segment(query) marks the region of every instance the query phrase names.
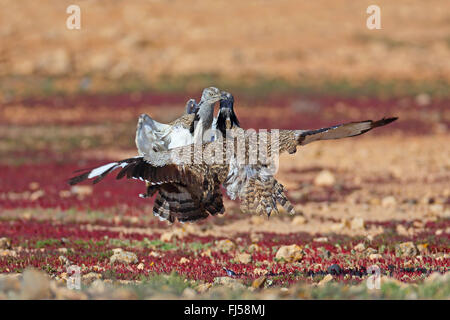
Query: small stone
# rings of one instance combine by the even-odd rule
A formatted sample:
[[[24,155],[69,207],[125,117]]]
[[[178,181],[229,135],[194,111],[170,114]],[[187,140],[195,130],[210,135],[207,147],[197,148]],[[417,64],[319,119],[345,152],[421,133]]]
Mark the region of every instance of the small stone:
[[[392,207],[396,205],[397,203],[396,198],[393,196],[387,196],[382,199],[382,203],[381,201],[383,207]]]
[[[335,264],[331,265],[331,266],[327,268],[327,272],[332,275],[338,275],[342,273],[342,269],[338,264]]]
[[[260,247],[256,244],[251,244],[248,248],[249,251],[251,252],[255,252],[260,250]]]
[[[216,241],[216,248],[219,250],[223,252],[226,252],[232,250],[236,248],[236,244],[232,241],[228,239],[226,239],[224,240]]]
[[[423,107],[429,105],[431,102],[431,98],[429,94],[425,93],[420,93],[422,94],[418,94],[415,98],[415,101],[417,105]]]
[[[78,197],[78,199],[83,199],[87,196],[88,196],[92,195],[93,191],[93,190],[92,186],[88,185],[75,185],[77,186],[72,186],[70,192]]]
[[[184,257],[182,257],[179,261],[180,264],[185,264],[190,262],[190,260]]]
[[[356,217],[351,220],[351,224],[350,225],[352,230],[364,229],[364,219],[360,217]]]
[[[252,282],[252,287],[256,289],[259,289],[263,287],[267,279],[265,276],[262,276],[256,279]]]
[[[145,263],[139,263],[137,267],[138,270],[144,270],[145,265],[143,264]]]
[[[136,254],[131,252],[124,251],[120,248],[118,248],[113,250],[114,254],[110,257],[110,263],[113,264],[117,262],[120,263],[127,264],[134,263],[132,264],[138,263],[138,259]]]
[[[335,184],[336,180],[334,176],[330,171],[326,170],[322,170],[315,178],[314,180],[314,184],[317,186],[332,186]]]
[[[377,253],[371,253],[373,254],[369,254],[369,256],[368,256],[370,260],[375,260],[382,259],[382,255]]]
[[[396,254],[401,256],[404,257],[412,257],[417,255],[417,250],[413,242],[406,242],[398,244],[397,244],[395,248]]]
[[[23,274],[21,290],[20,296],[22,299],[29,300],[48,299],[51,297],[50,284],[50,280],[48,276],[43,272],[33,269],[26,269]]]
[[[172,232],[164,232],[166,233],[162,233],[160,237],[160,240],[164,242],[172,242],[176,237],[176,235]]]
[[[39,189],[40,185],[38,182],[30,182],[28,186],[30,190],[34,190],[32,191]]]
[[[38,190],[31,193],[30,198],[31,201],[35,201],[37,200],[45,195],[45,192],[42,190]]]
[[[214,284],[217,284],[222,285],[228,287],[232,289],[245,289],[245,287],[239,280],[229,277],[217,277],[215,278],[214,279]]]
[[[207,257],[212,258],[212,254],[211,249],[207,249],[203,251],[200,255],[200,256],[205,257]]]
[[[442,274],[438,272],[434,272],[427,277],[425,281],[427,283],[448,283],[448,282],[450,279],[449,273]]]
[[[429,210],[431,214],[436,216],[440,216],[444,210],[444,208],[442,204],[433,204],[429,206]]]
[[[303,254],[302,249],[301,247],[295,244],[288,246],[281,246],[278,250],[275,257],[277,259],[282,259],[287,262],[295,262],[300,260],[303,258]]]
[[[83,275],[82,278],[83,279],[85,283],[89,284],[93,282],[98,279],[101,279],[102,277],[103,276],[99,273],[91,272],[90,273]]]
[[[254,233],[254,232],[250,234],[250,239],[252,243],[256,243],[262,240],[263,238],[262,234],[258,233]]]
[[[66,266],[70,265],[70,262],[68,258],[64,256],[59,256],[58,259],[60,262]]]
[[[251,263],[252,260],[252,256],[250,254],[246,253],[240,253],[236,255],[234,259],[237,261],[237,262],[246,264]]]
[[[305,217],[303,216],[297,216],[292,220],[292,224],[295,225],[302,225],[306,223],[307,221]]]
[[[416,246],[419,252],[423,255],[427,255],[429,252],[428,248],[428,244],[419,244]]]
[[[409,232],[408,231],[403,225],[400,224],[396,226],[396,232],[398,235],[405,236],[409,236]]]
[[[185,288],[182,293],[182,297],[186,298],[187,299],[193,299],[195,298],[197,294],[196,291],[191,288]]]
[[[318,284],[318,286],[322,286],[329,282],[333,279],[333,276],[331,274],[327,274]]]
[[[331,252],[328,250],[324,248],[319,248],[320,253],[319,255],[321,258],[326,260],[331,258]]]
[[[212,285],[211,283],[204,283],[199,285],[195,288],[197,292],[201,294],[204,293],[210,289]]]
[[[16,251],[7,249],[3,249],[5,250],[0,250],[0,257],[4,257],[9,256],[13,257],[17,256],[17,255]]]
[[[368,256],[369,255],[372,254],[377,253],[377,250],[373,248],[370,248],[370,247],[366,249],[365,252]]]
[[[0,239],[0,249],[11,249],[11,242],[8,238],[4,237],[3,237],[1,238]]]
[[[256,275],[265,275],[269,273],[269,271],[265,269],[259,268],[255,268],[253,272]]]
[[[6,292],[11,290],[12,291],[19,292],[21,287],[21,282],[22,274],[0,274],[0,291]]]
[[[357,244],[354,248],[355,250],[361,252],[365,250],[365,246],[364,243],[361,243]]]
[[[88,297],[85,293],[80,291],[81,290],[72,290],[65,287],[58,287],[51,282],[51,286],[52,292],[54,295],[54,299],[57,300],[86,300],[89,298]]]
[[[314,238],[313,241],[316,242],[325,243],[323,242],[328,242],[328,238],[326,237],[317,237],[319,238]]]
[[[161,254],[160,253],[155,251],[151,251],[149,254],[149,256],[157,258],[161,257]]]

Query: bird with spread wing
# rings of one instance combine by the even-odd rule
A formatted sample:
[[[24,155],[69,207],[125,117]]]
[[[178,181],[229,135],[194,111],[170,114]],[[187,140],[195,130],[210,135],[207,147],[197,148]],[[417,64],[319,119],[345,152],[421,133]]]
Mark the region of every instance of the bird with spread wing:
[[[294,213],[292,206],[284,193],[284,187],[273,177],[274,173],[270,168],[278,155],[284,152],[295,153],[298,147],[315,141],[337,139],[357,136],[395,121],[398,118],[386,118],[376,121],[369,120],[349,123],[313,130],[272,130],[273,135],[266,132],[245,131],[239,127],[233,108],[234,99],[230,99],[231,94],[222,100],[216,126],[223,129],[213,142],[195,143],[157,152],[152,147],[139,156],[114,162],[85,172],[69,180],[69,184],[73,185],[95,177],[94,184],[116,169],[121,169],[116,178],[140,179],[148,183],[147,196],[157,194],[153,210],[154,215],[163,220],[186,222],[192,222],[225,212],[220,188],[222,185],[233,200],[237,197],[241,200],[241,209],[247,212],[269,215],[277,210],[277,204],[282,205],[290,213]]]

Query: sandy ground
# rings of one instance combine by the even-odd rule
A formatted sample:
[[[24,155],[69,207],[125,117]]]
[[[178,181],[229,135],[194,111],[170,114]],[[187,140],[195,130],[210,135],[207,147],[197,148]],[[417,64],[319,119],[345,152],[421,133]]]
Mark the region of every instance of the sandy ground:
[[[44,4],[29,0],[20,1],[2,0],[0,13],[2,46],[0,52],[0,75],[28,76],[34,74],[61,76],[96,74],[115,79],[131,74],[137,74],[151,80],[163,75],[180,75],[204,73],[217,73],[238,79],[243,76],[273,76],[296,80],[319,77],[358,79],[450,79],[450,61],[448,4],[446,0],[420,1],[377,1],[381,9],[382,30],[370,30],[366,28],[367,7],[374,2],[348,0],[337,3],[329,0],[311,1],[240,1],[234,0],[202,1],[147,1],[135,0],[124,2],[109,0],[98,2],[80,1],[82,25],[80,30],[67,30],[66,25],[66,9],[73,1],[50,0]]]

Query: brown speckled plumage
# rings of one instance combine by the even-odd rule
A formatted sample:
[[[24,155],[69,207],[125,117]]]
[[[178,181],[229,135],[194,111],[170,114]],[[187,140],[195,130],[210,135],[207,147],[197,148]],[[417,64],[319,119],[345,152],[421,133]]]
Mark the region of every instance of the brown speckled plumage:
[[[87,179],[97,177],[103,177],[116,168],[122,168],[117,177],[119,179],[123,177],[141,179],[149,182],[148,196],[160,191],[155,201],[154,214],[170,221],[194,221],[224,212],[220,186],[230,184],[230,171],[236,166],[234,178],[242,179],[241,175],[247,176],[240,182],[237,192],[240,199],[242,211],[269,215],[276,210],[277,203],[281,204],[287,212],[292,213],[293,208],[284,193],[285,189],[273,176],[269,171],[267,175],[267,162],[261,160],[260,156],[265,151],[269,160],[284,152],[295,153],[297,147],[315,141],[357,136],[377,127],[385,125],[396,120],[396,118],[390,118],[377,121],[365,121],[357,122],[315,130],[279,130],[278,139],[271,144],[271,134],[257,133],[244,133],[238,129],[230,130],[230,134],[227,138],[208,143],[189,145],[160,152],[151,152],[142,157],[128,159],[113,163],[114,167],[107,167],[102,174],[90,177],[90,171],[73,178],[68,183],[75,184]],[[227,156],[227,150],[236,156],[240,144],[246,151],[241,162],[231,161]],[[248,151],[257,148],[258,161],[251,162],[252,158]],[[222,159],[223,163],[214,162],[213,160]],[[257,176],[251,173],[256,170]]]

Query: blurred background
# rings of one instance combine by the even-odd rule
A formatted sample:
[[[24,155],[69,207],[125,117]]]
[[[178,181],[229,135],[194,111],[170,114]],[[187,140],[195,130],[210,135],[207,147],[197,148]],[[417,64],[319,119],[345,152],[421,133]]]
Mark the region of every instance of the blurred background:
[[[214,86],[232,92],[236,99],[235,110],[243,128],[312,129],[344,122],[398,116],[397,122],[354,139],[323,142],[302,148],[295,156],[283,157],[278,178],[288,189],[290,198],[304,218],[296,221],[282,215],[266,221],[242,215],[236,202],[226,201],[227,213],[222,217],[211,218],[192,233],[208,232],[214,237],[234,237],[235,233],[262,232],[310,234],[297,242],[310,241],[316,236],[330,233],[361,237],[392,233],[385,239],[387,248],[396,241],[418,240],[429,243],[433,266],[448,265],[450,182],[450,86],[450,8],[448,0],[352,1],[235,0],[193,1],[171,0],[69,0],[0,0],[0,206],[2,218],[0,231],[16,243],[64,237],[94,238],[104,236],[94,233],[80,233],[48,227],[67,219],[100,225],[157,227],[150,237],[158,237],[164,225],[151,216],[151,201],[136,197],[143,189],[142,184],[111,179],[94,187],[87,185],[70,188],[65,182],[77,169],[135,155],[134,134],[138,116],[143,112],[162,122],[170,121],[182,114],[188,98],[200,98],[203,87]],[[373,3],[381,8],[381,31],[366,28],[367,7]],[[66,8],[73,3],[81,7],[81,30],[68,30]],[[0,266],[0,271],[24,267],[27,263],[14,260]],[[31,224],[22,219],[43,219],[42,224]],[[37,258],[37,266],[54,253]],[[126,237],[133,232],[129,230],[114,237]],[[395,250],[391,248],[385,253],[395,258]],[[286,237],[283,241],[288,244],[298,238]],[[403,264],[386,258],[384,263]]]

